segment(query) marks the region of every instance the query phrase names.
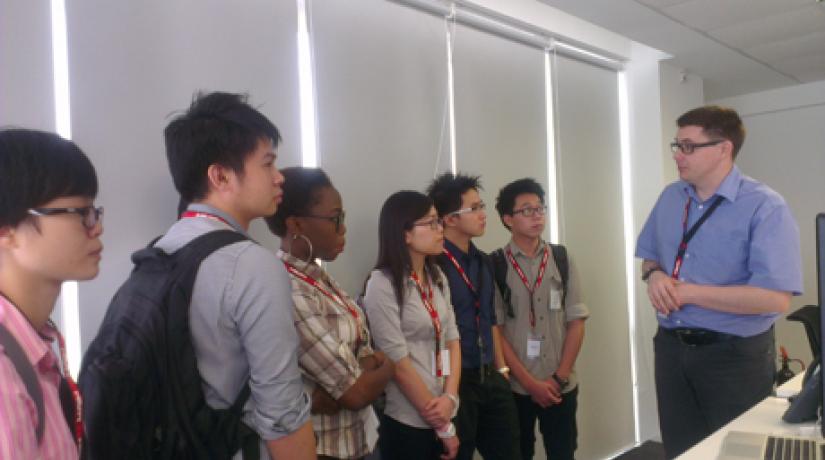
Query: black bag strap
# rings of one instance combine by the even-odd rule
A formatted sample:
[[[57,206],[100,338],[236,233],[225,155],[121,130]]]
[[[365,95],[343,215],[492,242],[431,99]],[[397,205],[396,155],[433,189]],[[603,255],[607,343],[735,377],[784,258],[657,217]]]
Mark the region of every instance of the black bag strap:
[[[45,424],[45,409],[42,389],[38,380],[34,369],[21,346],[4,325],[0,324],[0,343],[3,347],[6,355],[8,356],[26,387],[27,391],[34,402],[36,407],[38,419],[37,425],[35,431],[38,444],[42,442]]]
[[[560,274],[562,281],[562,306],[566,306],[566,298],[568,289],[569,273],[569,264],[566,246],[554,244],[549,244],[555,262]]]
[[[190,302],[199,265],[210,255],[221,248],[237,242],[249,239],[239,232],[231,230],[217,230],[202,235],[194,239],[173,254],[177,266],[176,270],[180,277],[176,284],[188,294]],[[175,371],[178,367],[177,357],[173,352],[169,357],[169,384],[172,398],[179,403],[169,405],[170,409],[176,408],[181,409],[180,403],[185,400],[180,377]],[[206,455],[210,452],[200,441],[192,420],[187,417],[177,417],[181,430],[188,439],[197,444],[194,448],[194,452]],[[233,415],[240,418],[242,409],[250,395],[251,391],[248,382],[242,389],[236,400],[229,409]],[[188,311],[177,313],[188,315]],[[167,321],[168,325],[172,326],[172,321]],[[243,446],[245,451],[249,446]],[[254,445],[257,446],[257,438]]]
[[[515,318],[515,312],[511,302],[512,292],[510,288],[507,284],[506,279],[508,268],[508,263],[506,259],[502,247],[490,253],[490,258],[492,262],[495,282],[500,292],[506,308],[507,317]]]

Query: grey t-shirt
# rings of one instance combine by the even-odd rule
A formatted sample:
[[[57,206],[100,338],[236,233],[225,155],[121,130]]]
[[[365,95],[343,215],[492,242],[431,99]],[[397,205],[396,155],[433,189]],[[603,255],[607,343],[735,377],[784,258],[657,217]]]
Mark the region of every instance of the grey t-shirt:
[[[227,408],[234,402],[246,382],[250,382],[251,396],[244,409],[244,421],[261,435],[263,440],[276,440],[295,431],[309,420],[310,400],[304,390],[297,361],[298,339],[293,320],[290,281],[282,263],[270,251],[251,241],[242,241],[219,249],[205,259],[198,270],[189,315],[191,333],[207,403],[215,409]],[[246,234],[231,217],[211,207],[201,204],[192,204],[189,210],[213,214],[226,221],[205,217],[184,218],[176,222],[155,245],[170,254],[199,236],[215,230],[232,229]],[[260,457],[268,458],[265,447]]]
[[[386,273],[376,270],[371,273],[364,298],[364,306],[376,347],[395,363],[408,356],[418,375],[432,394],[436,396],[443,394],[443,382],[439,383],[432,371],[435,348],[435,335],[432,321],[412,280],[406,278],[406,283],[403,307],[399,307],[390,278]],[[420,428],[431,428],[405,396],[396,382],[392,380],[386,387],[386,414],[396,420],[407,425]],[[434,287],[433,302],[442,324],[441,349],[447,349],[446,343],[460,338],[450,300],[449,287],[445,277],[442,273],[443,288]]]

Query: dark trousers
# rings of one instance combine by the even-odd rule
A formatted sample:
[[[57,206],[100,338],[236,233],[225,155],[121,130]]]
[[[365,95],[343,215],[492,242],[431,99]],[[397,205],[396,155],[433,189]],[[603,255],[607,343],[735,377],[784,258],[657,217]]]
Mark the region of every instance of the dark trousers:
[[[518,417],[509,383],[501,374],[488,368],[484,370],[484,378],[482,383],[480,370],[464,368],[462,372],[459,390],[460,404],[459,411],[455,419],[455,423],[460,443],[457,460],[469,460],[473,458],[473,452],[477,449],[485,460],[499,459],[504,460],[520,459]]]
[[[530,396],[513,393],[519,418],[521,459],[530,460],[534,458],[535,448],[535,426],[537,418],[547,458],[551,460],[573,460],[575,451],[577,447],[577,433],[576,416],[578,388],[563,395],[561,404],[543,408],[535,403]]]
[[[654,339],[655,361],[655,376],[660,427],[667,458],[674,458],[771,394],[774,380],[776,357],[773,328],[766,332],[752,337],[740,338],[702,345],[687,345],[679,338],[660,328]]]
[[[426,429],[414,427],[401,423],[386,415],[382,415],[379,430],[379,448],[382,460],[438,460],[443,452],[443,445],[433,429]]]

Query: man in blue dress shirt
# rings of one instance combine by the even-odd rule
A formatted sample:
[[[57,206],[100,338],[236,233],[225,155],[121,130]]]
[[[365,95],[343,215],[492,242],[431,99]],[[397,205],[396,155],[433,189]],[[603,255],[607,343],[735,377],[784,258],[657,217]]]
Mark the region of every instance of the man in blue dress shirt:
[[[746,135],[742,122],[735,110],[708,105],[688,111],[677,120],[677,136],[671,146],[681,180],[666,186],[648,218],[637,241],[636,256],[643,259],[642,272],[650,300],[657,312],[659,329],[654,339],[656,384],[660,426],[667,458],[677,456],[769,395],[774,381],[776,355],[773,324],[789,307],[792,295],[801,295],[802,281],[798,227],[784,199],[772,189],[743,174],[733,163]]]

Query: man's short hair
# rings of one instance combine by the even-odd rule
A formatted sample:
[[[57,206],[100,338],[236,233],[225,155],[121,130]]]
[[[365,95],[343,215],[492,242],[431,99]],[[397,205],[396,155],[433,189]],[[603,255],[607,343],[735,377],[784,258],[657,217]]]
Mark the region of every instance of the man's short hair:
[[[538,196],[542,204],[544,204],[545,194],[544,190],[538,182],[531,178],[524,178],[512,182],[501,188],[497,197],[495,206],[503,225],[509,229],[503,218],[506,214],[512,216],[517,197],[523,194],[534,194]]]
[[[174,184],[182,199],[187,202],[197,201],[205,197],[208,191],[207,171],[210,165],[217,164],[231,169],[240,175],[244,174],[244,160],[254,151],[261,140],[270,140],[275,148],[281,140],[280,132],[264,115],[247,103],[248,96],[244,94],[235,94],[219,92],[207,93],[197,92],[187,111],[173,119],[164,130],[167,157]]]
[[[433,202],[439,216],[443,217],[460,209],[462,202],[462,195],[472,189],[477,190],[484,190],[481,185],[479,176],[472,176],[461,174],[455,174],[447,172],[442,174],[431,182],[427,189],[427,194]]]
[[[98,191],[98,182],[94,168],[89,159],[76,144],[53,133],[26,129],[1,129],[0,134],[0,227],[10,226],[15,227],[27,218],[29,209],[36,208],[57,198],[73,196],[95,198]]]
[[[733,145],[733,158],[735,159],[745,139],[746,132],[742,120],[736,111],[730,108],[722,107],[714,105],[710,105],[693,109],[680,116],[677,120],[677,126],[681,128],[688,126],[697,126],[701,127],[706,135],[712,139],[725,139],[730,141]]]

